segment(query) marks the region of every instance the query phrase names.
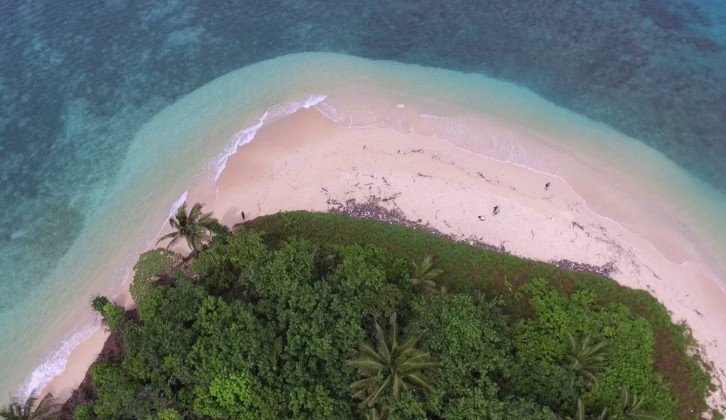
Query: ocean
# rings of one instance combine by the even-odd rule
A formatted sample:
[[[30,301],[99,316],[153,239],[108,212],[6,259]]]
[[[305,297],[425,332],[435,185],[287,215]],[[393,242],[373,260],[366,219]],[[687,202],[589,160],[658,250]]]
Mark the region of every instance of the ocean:
[[[227,156],[252,136],[265,115],[280,116],[306,106],[322,106],[325,93],[301,82],[314,79],[315,65],[338,62],[341,56],[297,56],[250,68],[255,63],[302,52],[325,52],[387,61],[360,74],[375,74],[377,86],[405,85],[405,75],[421,75],[421,85],[405,87],[420,97],[444,98],[465,108],[483,99],[470,91],[490,78],[505,81],[516,101],[501,103],[502,110],[516,112],[511,103],[541,106],[541,98],[584,119],[603,124],[660,152],[688,175],[688,182],[670,170],[674,196],[697,188],[699,196],[691,200],[707,210],[692,217],[721,232],[726,173],[726,3],[705,0],[543,1],[436,2],[420,1],[337,2],[333,1],[23,1],[7,0],[0,3],[0,195],[5,206],[0,218],[0,384],[2,394],[27,394],[61,370],[68,351],[98,325],[96,320],[84,307],[94,294],[112,293],[129,272],[135,254],[151,244],[174,202],[180,200],[190,179],[217,174]],[[342,89],[361,62],[341,59],[340,72],[330,75],[333,85],[320,85],[320,89]],[[212,81],[239,68],[249,68],[218,83]],[[445,68],[453,72],[428,73],[419,66]],[[202,88],[191,100],[184,96]],[[383,83],[388,68],[392,79]],[[417,66],[399,67],[395,62]]]

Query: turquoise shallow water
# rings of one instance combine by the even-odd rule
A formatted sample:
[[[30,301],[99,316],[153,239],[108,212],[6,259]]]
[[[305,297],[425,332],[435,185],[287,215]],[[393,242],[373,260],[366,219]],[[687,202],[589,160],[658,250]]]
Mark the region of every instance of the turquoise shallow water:
[[[51,335],[37,344],[31,340],[34,333],[64,323],[57,319],[56,306],[45,304],[49,292],[68,288],[62,267],[79,264],[98,243],[78,244],[78,237],[106,221],[96,219],[116,197],[118,185],[129,185],[134,173],[145,174],[158,170],[158,183],[146,187],[152,192],[173,181],[151,157],[188,157],[169,149],[171,143],[156,141],[163,133],[134,139],[135,133],[158,112],[184,94],[229,71],[257,61],[299,51],[331,51],[480,73],[521,84],[555,103],[602,122],[655,147],[704,182],[703,189],[726,190],[726,50],[726,10],[716,2],[663,1],[582,2],[548,1],[496,1],[474,6],[468,2],[380,2],[356,5],[322,1],[252,2],[241,5],[189,1],[129,2],[119,0],[100,3],[81,1],[59,7],[54,1],[9,1],[0,3],[0,196],[7,205],[0,217],[0,333],[22,339],[0,343],[0,372],[21,370],[14,362],[23,346],[51,347],[59,337]],[[259,97],[251,98],[249,109],[261,112],[269,105],[302,98],[283,94],[260,81]],[[117,261],[116,273],[101,272],[88,293],[123,276],[126,261]],[[46,350],[32,349],[23,360],[40,359]],[[184,190],[169,190],[169,204]],[[14,379],[0,389],[14,392]],[[147,208],[140,211],[156,214],[167,209]],[[128,244],[134,243],[132,232],[126,232]],[[82,290],[76,298],[87,299]],[[258,114],[249,116],[252,125]]]

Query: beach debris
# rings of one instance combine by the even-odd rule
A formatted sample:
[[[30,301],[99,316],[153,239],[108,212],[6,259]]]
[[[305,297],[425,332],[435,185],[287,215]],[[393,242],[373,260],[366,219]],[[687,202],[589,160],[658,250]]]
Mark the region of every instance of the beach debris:
[[[401,196],[401,193],[399,192],[396,193],[388,197],[382,198],[379,200],[383,202],[387,202],[393,200],[394,200],[400,196]]]
[[[565,259],[555,261],[551,261],[552,264],[567,271],[576,272],[584,272],[596,274],[609,277],[613,273],[618,272],[617,267],[614,261],[609,262],[601,266],[591,265],[592,264],[573,262]]]
[[[501,246],[492,245],[483,241],[482,239],[474,236],[464,237],[446,234],[431,226],[428,222],[422,224],[421,219],[412,222],[399,208],[389,209],[381,205],[387,200],[374,196],[369,196],[365,202],[358,202],[354,199],[348,199],[344,204],[337,200],[329,198],[327,202],[330,207],[328,211],[332,213],[341,213],[356,218],[377,220],[404,226],[439,236],[456,242],[467,243],[481,248],[493,250],[501,252],[508,252]],[[454,228],[445,220],[442,221],[450,230]],[[396,203],[389,197],[390,202]]]

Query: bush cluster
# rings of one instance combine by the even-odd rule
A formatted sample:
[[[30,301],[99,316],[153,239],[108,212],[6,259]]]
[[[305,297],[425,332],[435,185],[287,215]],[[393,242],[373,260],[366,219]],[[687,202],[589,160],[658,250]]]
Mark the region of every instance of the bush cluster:
[[[145,254],[136,268],[133,290],[138,305],[136,318],[122,317],[111,303],[98,297],[94,303],[111,328],[123,336],[124,349],[120,356],[94,364],[90,372],[96,398],[76,410],[82,418],[350,418],[375,416],[393,418],[544,418],[575,416],[578,408],[593,416],[605,412],[611,419],[646,413],[661,418],[678,418],[695,406],[701,413],[709,379],[697,360],[686,353],[690,344],[683,328],[670,323],[666,310],[649,295],[621,287],[610,280],[588,274],[566,273],[554,267],[445,240],[435,236],[390,225],[329,214],[291,213],[262,218],[237,231],[217,235],[209,246],[187,264],[175,265],[177,259],[161,250]],[[411,277],[425,275],[412,264],[434,254],[434,264],[444,272],[426,281],[443,287],[423,287]],[[684,373],[688,394],[681,393],[669,382],[674,371]],[[397,372],[365,376],[375,365],[396,366]],[[676,352],[670,367],[659,364],[660,351]],[[660,350],[658,340],[671,344]]]

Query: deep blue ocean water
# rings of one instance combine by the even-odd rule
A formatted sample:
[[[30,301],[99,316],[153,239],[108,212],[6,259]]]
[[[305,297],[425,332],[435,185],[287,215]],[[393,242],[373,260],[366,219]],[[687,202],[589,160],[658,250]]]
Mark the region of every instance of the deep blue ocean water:
[[[687,170],[722,191],[726,191],[726,2],[703,0],[597,0],[389,1],[122,1],[27,1],[5,0],[0,3],[0,199],[4,206],[0,219],[0,333],[12,326],[14,309],[33,288],[43,287],[44,277],[66,251],[113,180],[134,133],[159,110],[190,91],[227,72],[261,60],[300,51],[329,51],[481,73],[525,86],[557,104],[607,124],[658,149]]]

